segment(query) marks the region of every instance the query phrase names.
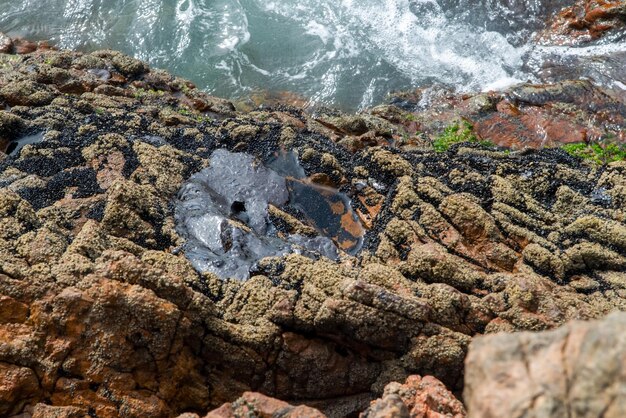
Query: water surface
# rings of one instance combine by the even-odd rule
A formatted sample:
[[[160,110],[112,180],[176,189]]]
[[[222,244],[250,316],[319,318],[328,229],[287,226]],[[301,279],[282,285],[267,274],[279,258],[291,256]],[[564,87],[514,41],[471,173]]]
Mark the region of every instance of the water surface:
[[[593,77],[613,87],[626,88],[626,40],[623,33],[585,48],[537,46],[533,41],[533,33],[543,27],[548,16],[569,2],[565,0],[323,0],[294,1],[282,0],[0,0],[0,31],[37,39],[50,39],[63,48],[90,50],[102,48],[117,49],[192,80],[201,88],[223,97],[247,96],[258,90],[295,92],[311,103],[329,104],[348,110],[363,108],[381,101],[389,91],[441,83],[463,91],[471,91],[501,88],[517,82],[574,77]]]

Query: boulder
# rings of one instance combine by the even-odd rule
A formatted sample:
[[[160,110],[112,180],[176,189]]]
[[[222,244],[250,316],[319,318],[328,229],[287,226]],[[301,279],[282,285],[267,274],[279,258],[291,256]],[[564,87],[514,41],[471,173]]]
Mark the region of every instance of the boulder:
[[[423,376],[413,375],[408,377],[404,384],[393,382],[387,385],[381,398],[372,402],[369,408],[360,415],[361,418],[405,418],[441,418],[445,417],[456,418],[466,418],[466,412],[461,402],[438,380],[431,376]]]
[[[464,398],[470,417],[582,417],[595,417],[616,418],[626,416],[626,312],[611,313],[605,319],[593,321],[573,321],[556,330],[534,333],[502,333],[475,338],[471,344],[466,362]]]
[[[0,134],[11,140],[33,132],[46,132],[41,142],[29,144],[0,160],[0,362],[2,366],[1,415],[40,412],[60,415],[95,414],[100,417],[171,416],[190,411],[207,411],[235,401],[245,392],[257,392],[295,404],[306,404],[332,415],[356,415],[390,383],[411,375],[434,376],[451,392],[463,389],[464,359],[473,336],[487,332],[552,329],[572,319],[591,319],[626,306],[623,224],[626,207],[626,170],[623,161],[602,167],[583,163],[562,151],[510,152],[473,143],[457,144],[441,154],[431,148],[409,153],[404,145],[392,146],[392,133],[379,118],[359,117],[330,136],[314,131],[313,117],[298,109],[283,107],[243,113],[175,78],[153,73],[145,64],[109,51],[85,53],[41,49],[0,68],[2,101],[15,106],[0,112]],[[248,280],[221,279],[190,262],[176,217],[174,204],[185,181],[208,165],[214,149],[250,154],[255,162],[266,163],[286,148],[297,154],[306,177],[341,189],[366,227],[363,249],[356,255],[342,254],[339,261],[293,254],[264,258],[254,265]],[[502,100],[526,110],[566,101],[596,115],[612,107],[586,103],[596,92],[595,86],[577,83],[553,88],[523,86],[496,100],[459,101],[457,109],[488,119]],[[425,378],[404,383],[430,400],[404,400],[413,389],[392,390],[370,412],[392,408],[409,413],[425,402],[457,415],[462,411],[442,386]],[[301,210],[274,217],[276,234],[317,233]],[[340,142],[365,130],[390,143],[346,149]],[[424,125],[440,111],[435,105],[418,121]],[[88,89],[65,92],[64,86],[77,83]],[[333,207],[336,215],[344,214],[344,203]],[[201,99],[208,107],[191,105]],[[165,109],[177,122],[163,117]]]
[[[583,0],[577,0],[571,5],[564,8],[551,19],[547,28],[539,34],[540,42],[566,45],[578,45],[590,42],[618,30],[623,30],[626,26],[626,6],[623,1]]]

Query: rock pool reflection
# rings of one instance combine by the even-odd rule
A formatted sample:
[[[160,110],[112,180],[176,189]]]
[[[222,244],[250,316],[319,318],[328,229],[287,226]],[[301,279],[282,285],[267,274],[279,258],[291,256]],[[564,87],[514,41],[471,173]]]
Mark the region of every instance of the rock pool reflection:
[[[339,258],[340,251],[353,255],[360,250],[363,240],[364,230],[352,209],[348,197],[334,189],[313,184],[302,178],[294,178],[289,174],[304,175],[304,170],[298,164],[294,154],[286,154],[270,165],[283,168],[277,171],[266,166],[249,154],[217,150],[211,155],[210,166],[195,174],[181,188],[176,205],[177,230],[186,240],[185,253],[197,270],[212,272],[223,278],[247,279],[251,268],[262,258],[283,255],[294,252],[310,257],[322,256],[335,260]],[[314,234],[294,233],[274,223],[268,213],[270,204],[276,208],[294,211],[300,214],[304,224],[318,232]]]
[[[17,155],[25,145],[38,143],[44,140],[44,132],[39,132],[39,133],[28,135],[9,142],[6,144],[6,148],[3,150],[6,154],[11,155]]]

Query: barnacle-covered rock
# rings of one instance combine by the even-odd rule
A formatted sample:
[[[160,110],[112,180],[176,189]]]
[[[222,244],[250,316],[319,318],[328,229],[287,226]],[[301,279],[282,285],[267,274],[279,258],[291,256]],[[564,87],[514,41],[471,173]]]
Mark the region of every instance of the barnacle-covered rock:
[[[584,163],[559,149],[514,153],[476,143],[455,144],[442,154],[416,143],[397,143],[385,120],[401,131],[406,124],[367,116],[334,121],[339,130],[324,134],[307,113],[295,107],[267,107],[258,112],[236,112],[231,105],[133,59],[109,51],[85,53],[40,49],[35,49],[0,68],[2,100],[13,107],[0,113],[0,138],[12,143],[32,135],[44,135],[0,157],[0,382],[1,414],[125,416],[174,416],[189,411],[205,413],[252,390],[296,404],[309,404],[332,415],[347,415],[366,410],[390,382],[404,381],[408,375],[435,376],[450,392],[463,389],[465,355],[474,335],[493,332],[552,329],[572,319],[597,318],[626,306],[623,272],[626,172],[623,161],[602,166]],[[204,229],[216,252],[223,251],[236,233],[266,233],[271,222],[279,248],[248,264],[229,259],[249,280],[240,281],[197,266],[189,234],[180,228],[191,219]],[[195,186],[212,199],[197,200],[198,219],[179,217],[190,185],[201,176],[206,179]],[[201,218],[218,214],[230,235],[223,236]],[[372,146],[346,148],[342,140],[355,135],[365,142],[370,131]],[[307,250],[307,243],[321,243],[313,257],[293,253],[297,245]],[[236,194],[245,189],[264,197],[262,206]],[[229,189],[219,185],[226,168],[235,174]],[[387,392],[385,404],[396,405],[403,392]],[[434,392],[451,402],[453,414],[461,410],[437,384]],[[519,90],[518,101],[540,100],[532,92]],[[499,125],[498,119],[484,116],[481,129]],[[390,108],[384,115],[403,114]]]

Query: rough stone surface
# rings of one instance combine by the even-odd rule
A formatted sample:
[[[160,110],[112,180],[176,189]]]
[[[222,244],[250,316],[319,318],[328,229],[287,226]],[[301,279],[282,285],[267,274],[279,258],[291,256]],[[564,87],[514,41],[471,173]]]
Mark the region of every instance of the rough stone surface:
[[[473,133],[481,140],[486,140],[500,146],[516,149],[555,147],[569,143],[590,142],[601,142],[611,137],[617,143],[626,143],[626,97],[621,90],[614,91],[601,88],[586,80],[562,80],[551,84],[521,84],[500,92],[460,95],[444,90],[420,89],[413,92],[392,95],[391,105],[382,105],[375,107],[368,112],[401,126],[402,135],[395,135],[395,143],[403,149],[420,149],[437,137],[446,126],[465,122],[474,126]],[[545,78],[550,79],[550,75],[546,72]],[[429,103],[425,108],[423,102]]]
[[[185,412],[206,412],[251,391],[342,415],[360,413],[389,383],[413,374],[436,376],[451,392],[463,389],[463,361],[473,335],[499,331],[547,330],[571,320],[598,318],[611,311],[626,308],[625,270],[626,162],[601,166],[584,163],[559,150],[512,152],[475,143],[459,144],[440,154],[420,140],[443,126],[443,120],[423,113],[418,134],[403,143],[402,136],[418,129],[400,103],[326,125],[296,107],[276,106],[238,113],[230,102],[196,91],[190,83],[110,51],[76,53],[20,42],[22,55],[0,54],[0,101],[3,105],[0,132],[9,142],[42,131],[44,139],[0,160],[0,414],[57,414],[108,417],[170,417]],[[184,181],[207,165],[211,154],[216,148],[248,153],[265,162],[283,148],[295,152],[308,178],[331,184],[347,195],[367,228],[361,253],[335,261],[310,259],[294,254],[261,260],[244,283],[196,272],[181,250],[183,239],[177,234],[172,202]],[[550,113],[553,91],[544,86],[538,96],[534,87],[519,92],[517,101]],[[282,219],[285,234],[306,230],[298,215],[273,208],[270,215]],[[602,130],[602,108],[612,102],[602,95],[595,107]],[[487,111],[483,129],[498,123],[491,110]],[[473,102],[473,109],[492,109],[489,100]],[[598,88],[582,83],[592,96]]]
[[[404,384],[393,382],[386,386],[382,398],[373,402],[365,412],[361,414],[361,418],[407,417],[414,418],[441,418],[445,417],[458,418],[466,418],[466,412],[461,402],[455,398],[453,394],[448,391],[442,383],[432,376],[421,377],[414,375],[407,378]]]
[[[12,39],[8,36],[1,32],[0,33],[0,53],[5,54],[12,52],[13,48],[13,43]]]
[[[268,397],[259,393],[246,392],[240,398],[233,402],[225,404],[221,407],[208,413],[204,418],[233,418],[237,417],[266,418],[324,418],[325,415],[313,408],[304,405],[294,406],[282,401]]]
[[[442,383],[432,376],[421,377],[417,375],[407,377],[405,384],[392,382],[386,386],[381,398],[371,402],[370,407],[360,414],[361,418],[405,417],[416,418],[441,418],[445,417],[462,418],[467,416],[463,406],[445,387]],[[303,405],[295,406],[259,393],[247,392],[233,402],[227,403],[205,415],[204,418],[261,417],[265,418],[276,417],[311,417],[324,418],[328,416],[343,416],[340,410],[331,407],[326,414],[316,409]],[[186,413],[176,418],[200,418],[198,414]]]
[[[476,338],[471,344],[466,362],[466,382],[464,397],[471,417],[622,417],[626,415],[626,313],[621,312],[612,314],[602,320],[585,322],[574,321],[556,330],[537,333],[498,334]]]

